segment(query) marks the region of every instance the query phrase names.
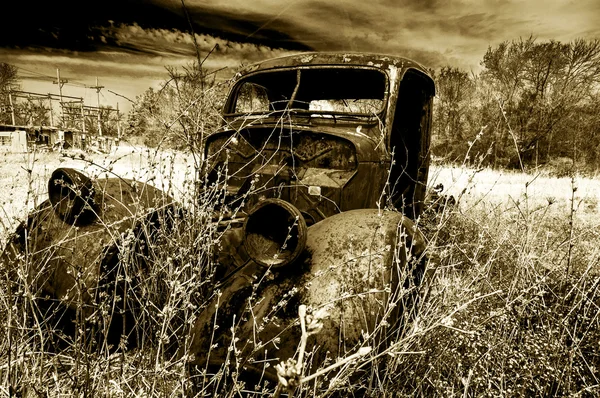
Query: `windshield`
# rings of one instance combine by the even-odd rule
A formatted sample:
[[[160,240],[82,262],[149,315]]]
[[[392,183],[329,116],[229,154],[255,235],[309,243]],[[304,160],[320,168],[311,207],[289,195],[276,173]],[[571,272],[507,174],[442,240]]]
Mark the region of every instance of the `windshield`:
[[[233,100],[229,102],[228,114],[267,114],[278,111],[291,110],[307,113],[313,115],[343,115],[372,116],[380,113],[384,108],[386,88],[386,77],[384,73],[378,70],[365,68],[313,67],[314,68],[293,69],[263,72],[249,76],[239,82],[233,93]]]

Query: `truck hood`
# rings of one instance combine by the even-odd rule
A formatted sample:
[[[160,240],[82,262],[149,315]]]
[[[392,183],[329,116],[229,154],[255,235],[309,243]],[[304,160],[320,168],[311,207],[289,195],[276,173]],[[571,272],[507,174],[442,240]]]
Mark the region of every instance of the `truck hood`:
[[[215,133],[207,140],[207,149],[212,142],[220,137],[231,136],[236,132],[244,130],[254,131],[261,130],[271,130],[274,132],[283,131],[287,133],[291,130],[295,133],[307,133],[340,138],[351,142],[355,148],[359,162],[380,162],[390,159],[386,149],[385,140],[385,136],[377,124],[367,121],[339,121],[332,123],[331,119],[327,119],[325,124],[321,118],[311,122],[295,122],[290,125],[286,122],[261,119],[256,119],[249,122],[245,121],[241,123],[232,123],[229,127]]]

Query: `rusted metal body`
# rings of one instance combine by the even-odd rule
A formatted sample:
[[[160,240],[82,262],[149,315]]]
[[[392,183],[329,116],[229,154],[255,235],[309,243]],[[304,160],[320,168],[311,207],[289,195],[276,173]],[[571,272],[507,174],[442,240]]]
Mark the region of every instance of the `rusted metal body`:
[[[238,74],[223,112],[227,125],[223,130],[209,137],[206,147],[209,183],[227,190],[225,201],[231,207],[240,207],[250,213],[246,227],[251,221],[268,225],[260,234],[272,243],[271,250],[261,252],[248,243],[248,237],[257,230],[230,230],[226,238],[228,246],[236,248],[237,257],[222,258],[221,265],[237,271],[219,286],[219,294],[198,317],[191,349],[195,364],[220,366],[235,352],[242,353],[240,368],[276,380],[274,364],[295,356],[301,336],[297,320],[299,303],[328,312],[322,331],[310,339],[310,355],[313,370],[327,361],[355,352],[361,344],[377,344],[379,349],[387,345],[400,321],[399,310],[407,296],[404,288],[418,284],[424,268],[424,240],[412,220],[422,212],[428,173],[431,106],[434,90],[433,82],[421,66],[403,58],[367,54],[313,53],[270,60],[246,68]],[[306,222],[306,243],[298,259],[282,263],[275,249],[283,244],[290,220],[299,218]],[[287,216],[255,212],[262,202],[284,200],[302,216],[290,211]],[[300,236],[288,250],[297,250],[304,227],[299,225],[290,236]],[[401,212],[379,210],[390,204]],[[279,259],[277,265],[267,263],[273,257]],[[221,326],[216,332],[211,329],[215,323]],[[288,220],[277,227],[275,220]],[[275,229],[283,230],[278,234],[268,234]]]
[[[339,53],[311,53],[271,60],[247,67],[237,75],[223,112],[225,127],[208,138],[205,147],[205,189],[221,193],[219,212],[245,215],[243,226],[225,225],[216,261],[220,270],[214,295],[197,317],[189,345],[181,351],[191,355],[190,363],[203,369],[228,363],[235,352],[240,370],[277,380],[273,364],[294,357],[300,338],[297,307],[302,303],[317,311],[327,311],[322,330],[309,340],[310,365],[314,370],[326,362],[353,352],[364,343],[385,347],[393,340],[399,324],[406,291],[417,286],[424,270],[425,241],[412,220],[422,212],[429,164],[430,117],[435,85],[423,67],[407,59],[382,55]],[[35,210],[2,255],[13,262],[25,252],[35,251],[31,281],[69,306],[87,293],[89,306],[101,283],[119,263],[117,237],[137,228],[140,219],[157,213],[150,210],[172,208],[173,203],[164,193],[147,185],[135,188],[130,181],[115,179],[92,181],[72,170],[59,169],[50,180],[50,200]]]
[[[219,293],[197,319],[190,352],[194,355],[192,363],[204,368],[211,366],[218,368],[236,351],[240,369],[258,377],[264,377],[276,381],[277,377],[274,367],[279,362],[296,356],[301,337],[301,330],[298,324],[298,308],[300,304],[308,305],[314,312],[326,312],[322,319],[323,329],[309,339],[310,367],[313,372],[324,363],[354,353],[364,344],[370,346],[375,342],[380,350],[393,342],[400,318],[398,313],[409,297],[402,287],[417,286],[422,276],[425,244],[424,239],[411,220],[397,212],[368,209],[357,209],[335,215],[308,227],[306,245],[300,258],[282,268],[271,268],[265,277],[266,268],[251,261],[219,286]],[[213,330],[216,323],[220,329]],[[408,256],[413,260],[409,265]]]
[[[115,275],[125,275],[124,270],[120,270],[119,257],[127,234],[135,235],[130,241],[133,246],[148,239],[152,223],[164,222],[167,218],[167,209],[172,209],[173,202],[171,198],[152,186],[118,178],[101,178],[92,180],[79,171],[61,167],[53,172],[48,185],[49,198],[30,213],[26,222],[19,226],[2,252],[0,262],[12,274],[21,273],[26,276],[27,290],[34,296],[48,296],[74,311],[78,311],[83,320],[98,310],[101,293],[112,297],[119,287],[114,283]],[[122,316],[122,302],[116,304],[105,316],[113,326],[122,328],[116,332],[115,341],[119,340],[124,327],[129,330],[133,325],[124,325],[123,319],[116,320]],[[140,256],[144,255],[139,245],[133,249]],[[136,270],[128,270],[132,275]]]
[[[317,222],[331,215],[353,209],[382,207],[389,203],[414,218],[422,211],[429,163],[430,121],[434,85],[424,68],[412,61],[398,57],[367,54],[337,53],[309,53],[266,61],[246,68],[239,73],[224,108],[225,128],[207,140],[207,159],[213,168],[212,181],[217,183],[216,170],[227,176],[228,190],[233,197],[243,195],[251,176],[254,180],[255,192],[260,191],[255,197],[278,197],[290,202],[300,210],[309,222]],[[245,205],[249,209],[257,202],[251,198]]]

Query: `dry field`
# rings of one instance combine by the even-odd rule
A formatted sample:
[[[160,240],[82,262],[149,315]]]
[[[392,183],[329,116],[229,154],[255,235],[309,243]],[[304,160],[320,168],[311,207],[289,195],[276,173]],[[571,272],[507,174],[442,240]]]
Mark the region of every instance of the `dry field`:
[[[19,154],[1,153],[0,159],[0,237],[13,228],[26,217],[27,212],[47,196],[47,182],[52,172],[59,167],[71,167],[83,170],[91,176],[118,176],[148,183],[172,191],[175,196],[182,196],[183,181],[194,174],[194,160],[189,154],[171,151],[157,151],[125,144],[108,154],[94,154],[79,152],[67,152],[63,154],[55,152]],[[460,199],[462,211],[468,212],[475,207],[509,212],[520,208],[524,205],[540,207],[551,202],[553,211],[557,213],[569,213],[573,202],[576,216],[593,227],[600,223],[596,216],[600,199],[600,179],[577,176],[573,179],[569,177],[556,178],[537,174],[527,174],[511,171],[498,171],[490,169],[476,169],[458,166],[445,166],[433,165],[430,170],[428,186],[432,187],[441,182],[445,186],[444,192]]]
[[[482,202],[488,206],[499,206],[507,210],[514,208],[528,199],[531,205],[541,205],[546,204],[550,201],[558,212],[570,212],[571,200],[575,200],[575,206],[581,216],[587,215],[590,221],[597,212],[597,205],[600,200],[600,179],[579,176],[558,178],[544,175],[546,173],[528,174],[515,171],[484,169],[477,170],[465,167],[453,166],[434,166],[430,171],[429,185],[433,186],[439,182],[443,183],[445,188],[448,193],[461,198],[466,205],[466,209]]]
[[[598,372],[600,365],[600,292],[598,212],[600,181],[585,177],[555,178],[544,175],[435,165],[431,168],[429,186],[444,183],[445,192],[458,198],[458,205],[436,214],[427,213],[420,222],[428,240],[429,277],[423,286],[419,312],[413,322],[406,325],[402,337],[388,351],[386,369],[359,380],[350,377],[356,369],[372,366],[374,358],[353,362],[331,377],[298,389],[297,396],[330,395],[334,379],[343,397],[359,384],[371,391],[373,396],[597,396],[600,392]],[[189,395],[186,371],[181,361],[175,360],[153,345],[121,355],[100,354],[83,356],[76,345],[60,353],[40,351],[36,332],[28,330],[24,321],[0,332],[0,350],[13,355],[0,354],[0,395],[20,386],[24,396],[134,396],[153,397]],[[57,167],[76,167],[95,177],[110,173],[163,187],[176,197],[184,197],[183,188],[194,172],[192,157],[173,152],[157,152],[125,146],[108,155],[73,153],[71,157],[62,157],[57,153],[0,155],[1,211],[0,233],[3,239],[26,217],[28,210],[45,199],[48,176]],[[212,375],[208,387],[197,396],[235,396],[255,388],[241,384],[221,384]],[[11,306],[11,297],[3,289],[0,293],[0,323],[5,324],[9,313],[26,320],[31,306]],[[174,321],[158,309],[148,308],[148,316],[167,331]],[[173,314],[188,314],[189,301],[182,300],[170,305]],[[267,388],[254,396],[270,396],[274,390]],[[180,277],[176,270],[163,275],[166,279]],[[180,330],[172,330],[171,339],[182,338]],[[153,328],[148,335],[153,341],[156,332]],[[189,292],[183,289],[177,293],[183,296]]]
[[[14,229],[27,215],[28,211],[47,198],[47,184],[51,174],[58,167],[68,167],[78,169],[93,177],[119,177],[132,179],[157,186],[177,197],[181,196],[185,179],[194,175],[193,158],[185,154],[168,151],[155,151],[145,148],[123,144],[108,154],[77,151],[67,151],[63,154],[56,152],[35,152],[23,154],[0,153],[0,234],[1,242],[5,239],[6,233]]]

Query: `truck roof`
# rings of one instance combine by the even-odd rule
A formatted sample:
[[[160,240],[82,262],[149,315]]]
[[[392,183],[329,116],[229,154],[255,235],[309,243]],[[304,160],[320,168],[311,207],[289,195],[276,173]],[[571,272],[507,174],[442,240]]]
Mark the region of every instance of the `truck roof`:
[[[270,59],[247,66],[240,71],[238,76],[243,76],[254,72],[260,70],[283,68],[308,65],[344,65],[371,66],[387,70],[389,66],[394,66],[400,69],[412,68],[418,70],[430,77],[428,70],[420,64],[410,59],[398,56],[381,54],[356,52],[305,52],[297,54]]]

